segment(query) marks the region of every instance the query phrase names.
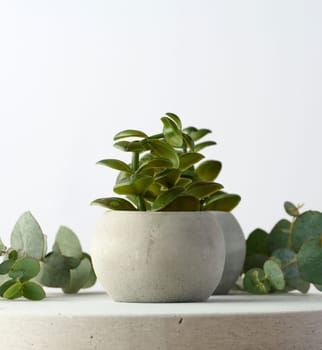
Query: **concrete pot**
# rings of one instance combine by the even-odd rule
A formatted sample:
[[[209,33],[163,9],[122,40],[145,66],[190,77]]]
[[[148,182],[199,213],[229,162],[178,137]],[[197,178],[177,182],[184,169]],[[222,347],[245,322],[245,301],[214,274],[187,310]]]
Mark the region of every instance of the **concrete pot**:
[[[91,253],[94,267],[99,281],[113,300],[125,302],[183,302],[204,301],[210,296],[219,284],[224,269],[225,257],[225,245],[222,225],[218,223],[218,218],[214,212],[155,212],[109,211],[103,214],[94,230]]]
[[[213,212],[217,222],[221,229],[224,234],[225,242],[225,251],[226,255],[223,275],[219,284],[215,290],[213,294],[227,294],[229,290],[233,287],[241,272],[243,267],[245,258],[246,250],[246,242],[241,228],[238,222],[235,218],[231,213],[223,212]]]

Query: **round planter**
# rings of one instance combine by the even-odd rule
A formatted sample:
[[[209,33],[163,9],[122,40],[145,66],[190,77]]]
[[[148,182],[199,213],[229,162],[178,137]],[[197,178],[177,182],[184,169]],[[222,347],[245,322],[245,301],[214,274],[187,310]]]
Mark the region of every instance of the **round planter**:
[[[226,255],[225,260],[224,271],[220,282],[216,289],[215,288],[214,294],[227,294],[234,285],[240,274],[242,270],[245,258],[246,250],[246,242],[241,228],[238,222],[235,218],[231,213],[223,212],[213,212],[218,224],[221,228],[224,234],[225,242],[225,249]]]
[[[215,212],[154,212],[108,211],[103,214],[94,231],[91,253],[94,267],[99,281],[113,300],[125,302],[183,302],[204,301],[210,296],[219,284],[224,269],[225,257],[225,243],[222,229]]]

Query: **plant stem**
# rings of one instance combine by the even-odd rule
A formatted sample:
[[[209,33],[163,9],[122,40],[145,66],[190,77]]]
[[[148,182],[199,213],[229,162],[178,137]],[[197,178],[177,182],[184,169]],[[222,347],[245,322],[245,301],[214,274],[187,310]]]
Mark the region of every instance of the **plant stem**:
[[[292,238],[293,230],[296,219],[296,218],[295,216],[291,222],[288,236],[288,248],[290,248],[291,250],[292,246]]]

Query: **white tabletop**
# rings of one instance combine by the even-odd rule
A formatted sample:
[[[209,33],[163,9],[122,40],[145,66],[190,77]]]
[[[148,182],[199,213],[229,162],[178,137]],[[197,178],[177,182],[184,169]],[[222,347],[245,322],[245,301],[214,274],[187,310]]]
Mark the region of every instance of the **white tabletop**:
[[[278,342],[281,349],[322,349],[322,294],[312,294],[304,295],[298,294],[257,296],[242,294],[211,297],[207,302],[199,303],[139,304],[114,302],[103,292],[86,292],[75,295],[65,295],[61,293],[49,293],[47,298],[39,302],[33,302],[24,300],[8,301],[0,300],[0,329],[1,339],[2,347],[12,347],[19,350],[28,349],[56,349],[60,347],[67,350],[96,349],[139,350],[198,349],[202,350],[213,349],[276,349]]]

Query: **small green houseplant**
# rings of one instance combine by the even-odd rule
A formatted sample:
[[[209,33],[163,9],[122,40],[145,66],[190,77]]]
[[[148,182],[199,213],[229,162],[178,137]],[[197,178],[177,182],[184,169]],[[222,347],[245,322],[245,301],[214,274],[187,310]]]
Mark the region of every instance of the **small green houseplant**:
[[[240,195],[224,192],[221,184],[216,181],[223,165],[217,160],[206,160],[201,152],[204,148],[217,144],[213,141],[201,140],[212,131],[208,129],[198,129],[194,127],[183,128],[180,118],[172,113],[168,113],[161,119],[163,126],[162,132],[151,136],[139,130],[130,129],[119,132],[114,137],[115,147],[131,155],[130,162],[110,158],[101,160],[98,164],[112,168],[119,172],[113,189],[116,194],[124,197],[111,197],[95,199],[92,203],[109,209],[95,229],[92,250],[93,263],[99,280],[113,299],[124,301],[190,301],[207,299],[221,282],[222,271],[227,279],[219,292],[226,292],[235,281],[241,270],[244,257],[245,244],[242,232],[234,217],[229,213],[240,201]],[[202,269],[207,270],[206,276],[198,282]],[[126,283],[120,283],[119,275],[124,276]],[[206,285],[206,290],[199,291],[201,285]],[[229,246],[230,242],[237,243],[238,247]],[[187,251],[179,254],[179,247]],[[229,235],[236,235],[234,242]],[[194,245],[196,250],[190,251]],[[140,285],[134,287],[139,280]],[[235,263],[231,262],[237,256]],[[195,254],[196,260],[191,259]]]

